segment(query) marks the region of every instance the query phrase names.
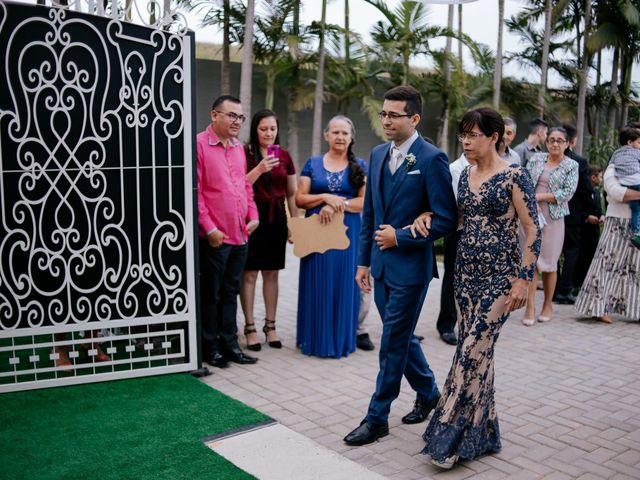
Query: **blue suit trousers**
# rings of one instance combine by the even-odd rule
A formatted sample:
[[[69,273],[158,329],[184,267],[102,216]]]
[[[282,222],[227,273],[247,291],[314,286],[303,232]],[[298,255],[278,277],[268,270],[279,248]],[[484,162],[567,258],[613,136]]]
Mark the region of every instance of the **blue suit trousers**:
[[[383,278],[374,282],[374,299],[383,322],[383,328],[379,356],[379,372],[376,382],[376,390],[372,397],[366,418],[368,422],[379,425],[386,424],[392,402],[398,397],[403,373],[410,385],[417,393],[417,400],[430,400],[436,397],[438,390],[434,375],[430,368],[414,331],[429,285],[396,286],[386,283]]]

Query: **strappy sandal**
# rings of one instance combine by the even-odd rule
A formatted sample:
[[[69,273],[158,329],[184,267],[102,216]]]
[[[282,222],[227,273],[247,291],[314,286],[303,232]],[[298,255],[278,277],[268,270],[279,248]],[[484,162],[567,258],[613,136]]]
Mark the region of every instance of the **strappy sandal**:
[[[244,333],[247,343],[247,348],[252,351],[260,351],[261,349],[261,345],[259,342],[255,343],[249,343],[247,335],[252,334],[256,334],[257,332],[256,328],[255,327],[255,323],[246,323],[244,329]]]
[[[278,349],[282,348],[282,344],[280,340],[269,341],[269,332],[276,332],[275,324],[275,320],[269,320],[265,318],[265,324],[262,330],[265,334],[266,340],[268,344],[271,348],[275,348]]]

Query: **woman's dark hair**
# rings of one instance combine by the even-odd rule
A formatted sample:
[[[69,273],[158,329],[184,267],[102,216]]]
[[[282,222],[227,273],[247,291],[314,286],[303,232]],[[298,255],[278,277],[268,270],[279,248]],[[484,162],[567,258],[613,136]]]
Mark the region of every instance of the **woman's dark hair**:
[[[496,152],[503,141],[503,137],[505,129],[505,123],[503,117],[496,111],[490,108],[479,108],[465,113],[460,122],[459,127],[459,133],[461,134],[472,131],[475,126],[487,137],[491,137],[494,133],[498,133],[498,139],[495,145]]]
[[[638,129],[631,127],[625,127],[620,130],[619,135],[619,141],[621,146],[626,146],[630,140],[632,142],[640,138],[640,132]]]
[[[356,134],[354,124],[348,117],[341,115],[336,115],[330,119],[325,128],[325,133],[329,131],[331,123],[334,121],[344,121],[349,124],[351,130],[352,138],[347,150],[347,154],[349,171],[349,183],[358,191],[364,184],[364,171],[358,162],[353,151],[353,146],[355,143],[355,136]]]
[[[547,140],[552,133],[557,132],[563,135],[566,141],[570,141],[569,134],[565,128],[557,126],[550,128],[547,133]]]
[[[255,113],[251,122],[249,144],[250,150],[257,164],[264,158],[261,152],[257,129],[259,124],[263,119],[271,117],[275,118],[278,130],[274,143],[279,145],[279,132],[280,130],[278,117],[272,110],[264,109]]]

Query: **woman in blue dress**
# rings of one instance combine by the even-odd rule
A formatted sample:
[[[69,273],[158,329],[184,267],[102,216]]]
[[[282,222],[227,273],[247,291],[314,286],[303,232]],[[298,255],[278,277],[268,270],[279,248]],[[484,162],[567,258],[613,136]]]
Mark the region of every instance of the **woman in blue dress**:
[[[352,150],[355,139],[355,131],[352,121],[343,115],[331,118],[323,134],[330,150],[323,155],[309,158],[301,172],[296,197],[297,206],[306,210],[306,217],[318,214],[320,223],[332,222],[336,213],[343,212],[350,245],[346,250],[331,249],[323,253],[313,253],[301,259],[299,282],[297,326],[297,345],[305,355],[340,358],[354,352],[360,300],[360,294],[354,280],[355,276],[358,241],[361,224],[360,212],[362,211],[366,177],[366,165],[364,161],[355,157]]]
[[[463,146],[465,157],[474,164],[464,170],[460,178],[457,200],[462,233],[457,253],[454,284],[458,315],[459,336],[455,356],[439,402],[423,436],[426,443],[423,453],[429,455],[433,463],[443,468],[451,468],[459,458],[471,460],[484,454],[501,451],[501,443],[494,397],[494,350],[501,328],[511,312],[525,306],[528,286],[532,282],[541,243],[541,234],[537,221],[537,210],[533,185],[529,175],[522,167],[510,165],[499,157],[497,148],[502,140],[504,125],[502,117],[494,110],[482,108],[466,113],[460,123],[459,139]],[[523,226],[526,237],[525,248],[521,250],[518,239],[518,224]]]

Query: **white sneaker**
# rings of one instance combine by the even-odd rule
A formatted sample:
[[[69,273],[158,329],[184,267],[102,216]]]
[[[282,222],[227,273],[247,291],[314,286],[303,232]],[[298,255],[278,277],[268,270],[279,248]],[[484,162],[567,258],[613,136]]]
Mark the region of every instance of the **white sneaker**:
[[[442,462],[436,461],[438,460],[432,459],[431,462],[432,464],[446,470],[450,470],[457,462],[459,458],[459,456],[455,455],[454,456],[448,457]]]

